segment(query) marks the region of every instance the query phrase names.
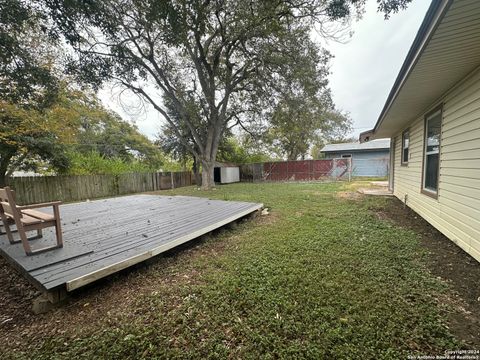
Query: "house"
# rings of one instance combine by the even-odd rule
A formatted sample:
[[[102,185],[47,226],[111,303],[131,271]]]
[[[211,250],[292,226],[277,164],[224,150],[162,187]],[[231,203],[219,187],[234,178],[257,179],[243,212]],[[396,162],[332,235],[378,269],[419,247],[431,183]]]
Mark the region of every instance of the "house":
[[[360,141],[369,141],[378,138],[391,137],[389,185],[394,195],[480,262],[480,0],[433,0],[377,121],[373,129],[360,135]]]
[[[325,154],[325,159],[342,158],[351,158],[352,162],[352,175],[355,176],[380,177],[386,177],[388,173],[390,144],[390,139],[381,139],[362,143],[357,142],[349,143],[328,144],[321,149],[321,153]]]
[[[12,177],[28,177],[39,176],[43,176],[43,175],[34,171],[15,171],[12,173]]]

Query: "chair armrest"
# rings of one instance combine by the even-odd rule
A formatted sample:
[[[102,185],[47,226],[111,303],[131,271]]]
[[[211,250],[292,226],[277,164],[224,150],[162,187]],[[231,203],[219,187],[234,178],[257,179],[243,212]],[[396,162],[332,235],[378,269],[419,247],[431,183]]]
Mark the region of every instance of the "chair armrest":
[[[63,203],[60,201],[53,201],[55,202],[41,203],[29,205],[19,206],[16,207],[20,210],[31,209],[47,207],[52,206],[57,206]]]

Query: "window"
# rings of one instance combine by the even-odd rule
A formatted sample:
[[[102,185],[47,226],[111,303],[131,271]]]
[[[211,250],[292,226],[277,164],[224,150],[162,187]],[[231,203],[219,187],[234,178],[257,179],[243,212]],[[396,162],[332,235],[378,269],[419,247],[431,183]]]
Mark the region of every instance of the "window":
[[[425,120],[424,158],[423,169],[423,190],[428,194],[432,194],[436,196],[438,189],[439,167],[440,145],[442,114],[442,110],[437,110],[432,114],[427,116]]]
[[[402,144],[401,163],[404,165],[408,164],[409,156],[409,131],[408,129],[404,131],[402,135]]]
[[[351,158],[352,156],[352,154],[343,154],[342,153],[341,158]]]

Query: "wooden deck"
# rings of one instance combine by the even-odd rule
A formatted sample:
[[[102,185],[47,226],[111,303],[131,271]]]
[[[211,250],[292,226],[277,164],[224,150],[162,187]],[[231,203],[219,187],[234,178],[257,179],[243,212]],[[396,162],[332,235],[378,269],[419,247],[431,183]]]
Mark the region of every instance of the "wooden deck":
[[[261,208],[263,204],[213,200],[202,198],[178,196],[133,195],[129,196],[64,205],[60,207],[65,245],[62,249],[58,249],[45,253],[27,257],[20,244],[10,245],[5,235],[0,235],[0,251],[4,257],[40,288],[46,291],[63,287],[70,291],[143,261],[236,220]],[[55,242],[53,230],[44,230],[44,238],[31,241],[32,248]],[[47,212],[51,209],[40,209]]]

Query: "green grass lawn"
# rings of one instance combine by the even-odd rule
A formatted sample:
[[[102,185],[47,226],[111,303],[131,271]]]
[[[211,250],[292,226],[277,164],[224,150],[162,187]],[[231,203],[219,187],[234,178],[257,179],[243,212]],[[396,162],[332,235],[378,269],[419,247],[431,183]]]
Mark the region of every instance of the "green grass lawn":
[[[57,336],[38,336],[25,340],[35,347],[22,355],[37,358],[116,358],[218,358],[273,359],[277,358],[346,359],[381,359],[404,358],[412,354],[440,353],[449,348],[457,349],[462,347],[449,332],[436,299],[448,289],[422,266],[425,254],[419,244],[417,234],[378,218],[369,208],[387,206],[393,199],[366,197],[359,199],[337,196],[337,191],[345,191],[348,186],[340,183],[324,184],[316,183],[278,184],[239,184],[224,186],[207,193],[189,187],[161,193],[202,196],[219,199],[261,202],[270,209],[270,215],[244,222],[233,230],[225,231],[202,242],[197,248],[177,252],[171,261],[160,261],[141,273],[149,284],[148,290],[139,291],[133,303],[117,312],[114,318],[108,314],[100,314],[97,320],[77,331]],[[132,276],[124,277],[114,281],[129,281]],[[111,296],[123,297],[122,292],[117,292]]]

